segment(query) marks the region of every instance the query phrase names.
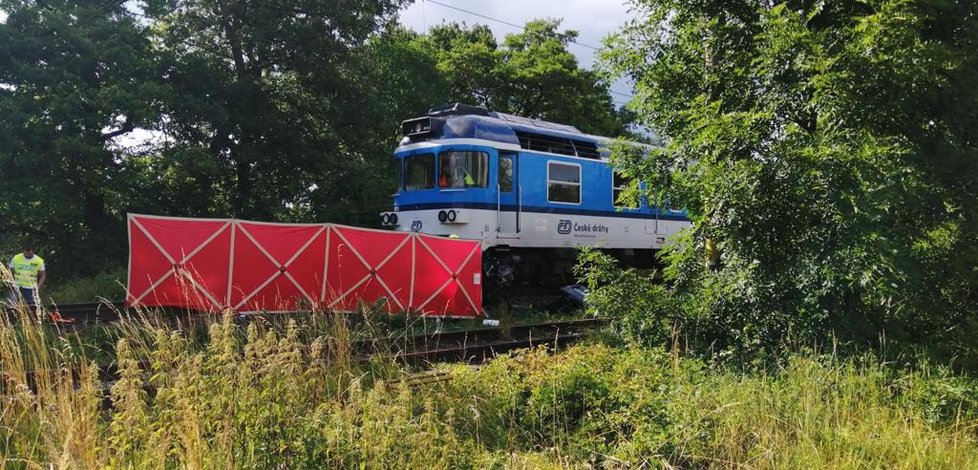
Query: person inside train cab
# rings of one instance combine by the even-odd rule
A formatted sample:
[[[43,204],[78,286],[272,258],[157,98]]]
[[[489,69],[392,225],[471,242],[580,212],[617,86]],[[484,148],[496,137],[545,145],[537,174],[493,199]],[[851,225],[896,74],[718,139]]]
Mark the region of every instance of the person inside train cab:
[[[470,185],[470,180],[474,186],[474,180],[466,173],[464,176],[457,173],[457,167],[453,173],[453,169],[446,165],[443,165],[441,176],[439,180],[439,186],[442,188],[462,188]]]
[[[449,183],[451,176],[449,170],[447,166],[442,166],[442,170],[441,175],[439,179],[439,188],[449,188]]]

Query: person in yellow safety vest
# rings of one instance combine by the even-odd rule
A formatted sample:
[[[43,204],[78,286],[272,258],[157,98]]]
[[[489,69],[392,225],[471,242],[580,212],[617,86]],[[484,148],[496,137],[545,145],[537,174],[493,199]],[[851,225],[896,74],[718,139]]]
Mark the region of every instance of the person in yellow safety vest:
[[[465,172],[464,177],[464,183],[466,187],[472,187],[476,185],[474,180],[471,175],[467,172]]]
[[[29,305],[35,305],[39,299],[38,294],[39,290],[44,285],[46,278],[46,273],[43,259],[35,254],[32,246],[28,244],[23,247],[23,253],[18,254],[13,257],[9,264],[10,269],[20,297],[24,299],[25,303]]]

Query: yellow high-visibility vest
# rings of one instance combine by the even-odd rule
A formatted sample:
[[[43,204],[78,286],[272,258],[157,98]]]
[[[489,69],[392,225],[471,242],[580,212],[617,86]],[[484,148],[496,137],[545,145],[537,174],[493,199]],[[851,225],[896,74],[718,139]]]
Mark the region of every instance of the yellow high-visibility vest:
[[[38,274],[45,269],[43,259],[39,256],[35,255],[29,259],[24,256],[22,252],[13,257],[9,265],[10,269],[13,271],[15,283],[20,287],[32,288],[37,286]]]

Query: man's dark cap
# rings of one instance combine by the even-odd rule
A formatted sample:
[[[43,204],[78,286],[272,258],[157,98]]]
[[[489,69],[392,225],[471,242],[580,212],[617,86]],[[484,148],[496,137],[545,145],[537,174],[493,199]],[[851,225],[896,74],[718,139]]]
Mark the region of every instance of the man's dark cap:
[[[29,243],[25,243],[22,247],[23,247],[23,251],[32,251],[33,249],[33,244]]]

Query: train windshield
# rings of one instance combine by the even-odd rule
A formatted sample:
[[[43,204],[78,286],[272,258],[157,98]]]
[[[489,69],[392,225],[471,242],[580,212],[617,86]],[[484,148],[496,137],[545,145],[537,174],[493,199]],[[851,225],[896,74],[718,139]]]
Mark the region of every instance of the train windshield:
[[[405,190],[411,190],[430,189],[434,188],[435,174],[435,159],[433,154],[421,154],[405,157],[405,180],[404,184]]]
[[[440,188],[458,188],[477,187],[484,188],[488,186],[488,156],[487,152],[467,151],[450,151],[439,154],[440,173],[439,182]]]

